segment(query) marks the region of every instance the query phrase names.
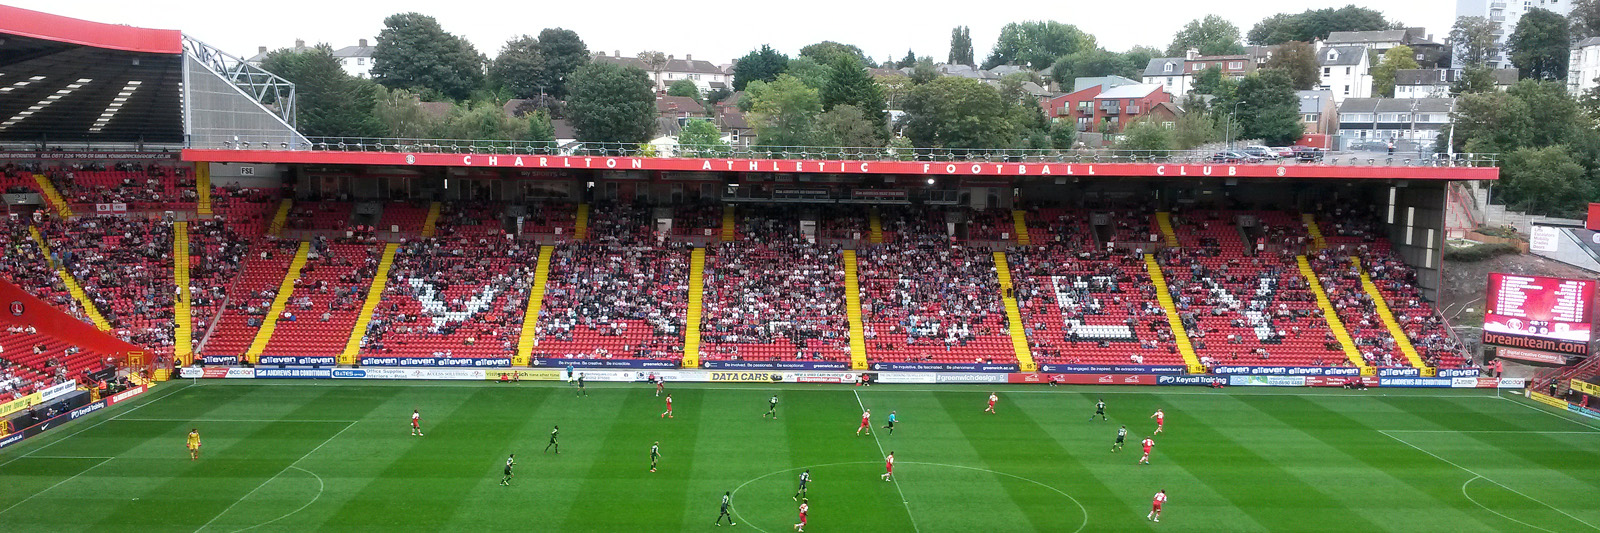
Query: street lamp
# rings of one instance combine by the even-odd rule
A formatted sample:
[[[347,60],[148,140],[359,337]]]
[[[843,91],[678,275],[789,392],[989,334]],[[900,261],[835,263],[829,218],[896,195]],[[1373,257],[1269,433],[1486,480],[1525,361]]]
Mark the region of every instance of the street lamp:
[[[1231,129],[1232,124],[1237,118],[1237,111],[1240,104],[1245,103],[1244,99],[1235,103],[1229,121],[1225,130],[1226,131],[1225,136],[1227,139],[1227,146],[1230,151],[1234,149],[1234,141]]]

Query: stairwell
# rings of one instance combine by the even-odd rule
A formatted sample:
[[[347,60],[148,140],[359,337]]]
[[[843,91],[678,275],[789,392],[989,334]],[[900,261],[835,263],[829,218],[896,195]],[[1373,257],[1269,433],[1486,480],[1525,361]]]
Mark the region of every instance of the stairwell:
[[[720,239],[723,243],[735,240],[737,236],[737,219],[734,205],[730,204],[725,204],[720,231]]]
[[[1014,351],[1020,370],[1024,372],[1032,372],[1038,369],[1032,357],[1018,303],[1014,296],[1012,278],[1007,258],[1004,252],[994,252],[993,256],[999,285],[1008,320],[1008,328]]]
[[[1031,239],[1026,222],[1026,212],[1021,210],[1012,210],[1012,216],[1014,225],[1017,244],[1026,246],[1031,244]]]
[[[688,368],[699,368],[699,350],[701,342],[701,323],[703,312],[705,248],[698,247],[693,249],[691,256],[688,299],[687,303],[683,358],[681,367]]]
[[[439,202],[432,202],[427,213],[420,235],[424,238],[434,237],[437,229],[437,222],[441,214],[442,204]]]
[[[304,241],[299,244],[295,257],[291,262],[277,291],[273,303],[263,318],[262,323],[245,354],[245,359],[252,364],[256,362],[270,340],[275,331],[277,319],[282,315],[294,289],[294,282],[300,277],[300,273],[307,261],[310,249],[310,243]]]
[[[845,298],[847,306],[851,361],[851,368],[855,370],[867,370],[868,366],[865,341],[863,317],[860,302],[860,296],[856,254],[854,250],[843,250],[842,255],[845,277]]]
[[[395,242],[385,245],[381,258],[357,319],[354,324],[346,345],[339,357],[339,363],[345,365],[352,365],[356,363],[362,343],[376,307],[380,304],[389,276],[389,271],[393,265],[398,246]]]
[[[881,217],[878,208],[874,207],[869,210],[869,244],[882,244],[884,242]]]
[[[1154,255],[1146,254],[1144,257],[1148,274],[1156,290],[1157,299],[1165,312],[1169,326],[1174,336],[1175,343],[1190,373],[1203,373],[1204,369],[1195,353],[1188,335],[1176,308],[1163,273]]]
[[[1310,251],[1319,251],[1327,248],[1327,244],[1318,224],[1316,222],[1314,215],[1306,213],[1301,216],[1308,235],[1311,241],[1312,247]]]
[[[550,263],[555,249],[552,245],[540,246],[534,279],[530,288],[522,325],[518,340],[516,356],[513,361],[514,366],[529,366],[537,337],[538,321],[547,287],[550,271]]]
[[[1166,246],[1175,248],[1180,245],[1171,221],[1171,216],[1169,212],[1156,212],[1158,226],[1163,236]]]
[[[275,237],[280,236],[285,224],[293,203],[292,199],[283,199],[280,203],[278,208],[270,222],[266,234]]]
[[[213,215],[212,196],[212,190],[209,172],[210,168],[210,163],[196,163],[196,181],[195,185],[197,197],[196,208],[197,215],[206,216]]]
[[[50,247],[36,227],[30,225],[29,232],[42,253],[47,257],[51,257],[51,265],[71,296],[78,302],[84,313],[97,328],[102,331],[110,331],[112,327],[99,311],[93,302],[71,274],[59,263],[54,260]]]
[[[1361,265],[1359,258],[1351,257],[1351,262],[1360,273],[1362,288],[1374,304],[1379,316],[1395,342],[1397,348],[1402,352],[1413,367],[1421,369],[1424,376],[1435,376],[1435,369],[1428,367],[1416,351],[1405,332],[1394,317],[1381,292],[1371,279],[1368,273]]]
[[[188,365],[193,361],[193,328],[190,285],[190,256],[189,237],[186,222],[178,221],[173,223],[173,278],[177,296],[174,301],[174,355],[181,364]]]
[[[1329,328],[1339,343],[1342,352],[1352,364],[1361,368],[1362,375],[1373,375],[1373,369],[1367,365],[1361,355],[1354,347],[1354,343],[1337,312],[1332,305],[1318,277],[1310,265],[1306,256],[1302,255],[1296,257],[1300,272],[1315,295],[1316,302],[1324,317]]]
[[[33,176],[37,185],[58,215],[63,218],[69,218],[73,216],[73,212],[69,204],[60,194],[48,177],[42,174],[34,174]]]
[[[574,237],[576,240],[583,241],[588,239],[589,235],[590,206],[586,203],[582,203],[577,206],[575,218]]]

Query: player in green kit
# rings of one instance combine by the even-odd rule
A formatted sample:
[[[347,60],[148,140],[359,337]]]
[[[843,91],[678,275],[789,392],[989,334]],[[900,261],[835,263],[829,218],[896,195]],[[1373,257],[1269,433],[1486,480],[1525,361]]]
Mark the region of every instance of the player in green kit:
[[[1105,403],[1102,399],[1098,399],[1096,405],[1096,411],[1088,420],[1093,420],[1094,416],[1100,416],[1103,420],[1107,420],[1105,412]]]
[[[576,380],[577,386],[577,396],[587,396],[587,392],[585,386],[585,379],[583,374],[579,373]]]
[[[504,474],[501,483],[502,486],[508,486],[513,476],[513,468],[515,464],[514,459],[514,454],[510,454],[507,458],[504,469]]]
[[[720,526],[722,518],[727,517],[730,526],[736,525],[730,513],[731,503],[731,492],[725,492],[725,494],[722,498],[720,513],[714,525]]]
[[[769,416],[776,420],[776,408],[778,404],[778,397],[774,394],[769,401],[769,408],[768,412],[763,415],[764,419]]]
[[[656,441],[652,446],[650,452],[650,462],[651,460],[650,472],[656,472],[658,460],[660,456],[659,449],[659,441]]]
[[[1123,448],[1127,432],[1125,424],[1124,426],[1120,427],[1117,433],[1116,439],[1112,447],[1112,452],[1118,452]]]
[[[547,453],[551,447],[555,448],[557,454],[559,454],[559,446],[557,439],[559,430],[559,426],[554,426],[550,436],[549,442],[545,450]]]

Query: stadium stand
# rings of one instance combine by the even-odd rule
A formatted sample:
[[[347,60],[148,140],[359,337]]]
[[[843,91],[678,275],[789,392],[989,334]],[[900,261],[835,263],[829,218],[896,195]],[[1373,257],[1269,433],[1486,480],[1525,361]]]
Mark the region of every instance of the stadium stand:
[[[366,291],[376,270],[382,248],[363,243],[335,242],[323,237],[313,239],[308,260],[294,284],[294,289],[285,308],[278,318],[275,331],[262,354],[269,355],[335,356],[341,353],[355,323]],[[321,213],[341,212],[335,208]]]
[[[163,354],[171,354],[173,339],[172,230],[170,221],[147,220],[135,217],[86,216],[64,221],[47,221],[40,229],[67,272],[73,276],[101,314],[120,337]]]

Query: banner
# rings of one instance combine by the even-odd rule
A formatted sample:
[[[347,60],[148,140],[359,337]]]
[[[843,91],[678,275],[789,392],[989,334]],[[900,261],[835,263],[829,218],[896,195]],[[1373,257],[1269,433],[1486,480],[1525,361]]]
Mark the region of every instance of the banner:
[[[705,360],[701,364],[706,369],[720,370],[847,370],[849,366],[848,362],[838,361],[739,361]]]
[[[1294,387],[1305,386],[1306,382],[1306,378],[1302,376],[1244,375],[1229,375],[1229,385],[1236,386],[1292,386]]]
[[[103,214],[126,213],[128,209],[126,203],[95,203],[95,210],[97,214]]]
[[[47,151],[43,152],[21,151],[0,152],[0,159],[14,159],[63,160],[177,160],[180,153],[174,152],[67,152]]]
[[[1164,377],[1180,377],[1178,376],[1159,376],[1152,374],[1092,374],[1070,373],[1014,373],[1006,376],[1006,382],[1013,383],[1048,383],[1053,382],[1058,384],[1081,385],[1101,384],[1106,385],[1158,385],[1158,379]],[[941,374],[939,382],[946,382]]]
[[[1580,406],[1575,404],[1569,404],[1567,407],[1570,411],[1587,417],[1600,419],[1600,411],[1598,411]]]
[[[511,358],[445,358],[423,357],[362,357],[358,360],[361,366],[421,367],[511,367]]]
[[[1583,381],[1574,379],[1569,381],[1569,387],[1572,389],[1591,396],[1600,396],[1600,386]]]
[[[1497,357],[1556,366],[1563,366],[1567,364],[1569,359],[1566,355],[1528,350],[1506,347],[1496,347],[1495,352]]]
[[[1421,369],[1413,367],[1382,367],[1377,369],[1377,375],[1380,377],[1421,377]]]
[[[1437,369],[1436,377],[1448,377],[1452,378],[1463,377],[1478,377],[1480,374],[1480,370],[1476,368],[1463,368],[1459,369]]]
[[[1273,366],[1217,366],[1211,369],[1211,373],[1223,375],[1273,375],[1296,376],[1360,376],[1360,367],[1295,367]]]
[[[1452,388],[1478,388],[1478,378],[1463,377],[1459,377],[1457,378],[1450,378]]]
[[[1568,405],[1566,401],[1541,393],[1530,391],[1527,392],[1529,398],[1537,402],[1561,409],[1567,409]]]
[[[41,393],[35,392],[5,403],[0,404],[0,418],[26,409],[41,402]]]
[[[106,405],[111,406],[121,402],[129,400],[147,391],[147,387],[142,385],[134,388],[129,389],[105,398]]]
[[[1209,375],[1191,375],[1175,376],[1163,375],[1157,377],[1157,385],[1201,386],[1211,386],[1216,382],[1224,380],[1225,378]]]
[[[363,369],[330,369],[332,377],[336,379],[390,379],[413,380],[485,380],[485,371],[481,369],[402,368],[365,368]]]
[[[1420,388],[1447,388],[1452,387],[1452,378],[1427,378],[1387,377],[1379,377],[1379,383],[1381,387]]]
[[[877,371],[945,371],[968,372],[1019,372],[1018,366],[1014,364],[945,363],[890,362],[889,362],[870,363],[871,369]]]
[[[1504,389],[1519,389],[1527,387],[1525,378],[1499,378],[1499,388]]]
[[[68,413],[69,420],[73,420],[100,410],[104,408],[108,405],[106,400],[99,400],[73,410]]]
[[[878,374],[875,383],[898,384],[932,384],[937,382],[937,374],[931,373],[906,372],[892,372],[886,373]]]
[[[1596,282],[1592,279],[1570,279],[1497,273],[1490,273],[1483,327],[1483,344],[1510,346],[1582,356],[1588,355],[1594,309]]]
[[[314,366],[331,366],[336,364],[336,358],[332,356],[259,356],[258,365],[286,365],[307,367]]]
[[[332,377],[332,369],[300,368],[256,368],[254,374],[256,378],[293,378],[316,379],[328,379]]]
[[[200,362],[205,365],[210,365],[229,366],[239,364],[240,360],[239,356],[221,356],[208,355],[200,357]]]
[[[530,361],[530,366],[537,367],[559,367],[563,368],[569,365],[579,368],[678,368],[682,365],[676,360],[632,359],[591,359],[535,358]],[[505,365],[490,365],[493,366],[510,366],[509,363]]]
[[[76,390],[76,382],[70,380],[44,389],[39,391],[41,398],[41,402],[47,402],[70,393]]]
[[[1128,374],[1148,373],[1165,374],[1186,374],[1188,369],[1183,366],[1136,365],[1093,365],[1071,364],[1040,364],[1039,371],[1049,373],[1093,373],[1098,374],[1105,373]]]
[[[714,382],[779,382],[783,381],[783,374],[775,372],[737,372],[713,371],[709,373],[709,381]]]
[[[540,369],[536,370],[497,370],[485,370],[485,379],[492,381],[498,381],[503,378],[530,381],[560,381],[562,378],[562,371],[553,369],[549,370]]]
[[[1006,383],[1010,380],[1008,374],[994,373],[940,373],[935,375],[936,383]]]
[[[784,377],[786,381],[801,383],[854,383],[858,374],[846,372],[796,372],[794,373],[787,373]]]
[[[255,369],[244,367],[231,367],[226,369],[223,377],[232,379],[235,378],[255,378]]]
[[[1379,378],[1371,376],[1305,376],[1305,386],[1312,387],[1341,387],[1354,382],[1351,380],[1358,380],[1366,387],[1376,387],[1380,386]]]
[[[178,377],[185,379],[194,379],[203,377],[203,369],[195,367],[179,367]]]

